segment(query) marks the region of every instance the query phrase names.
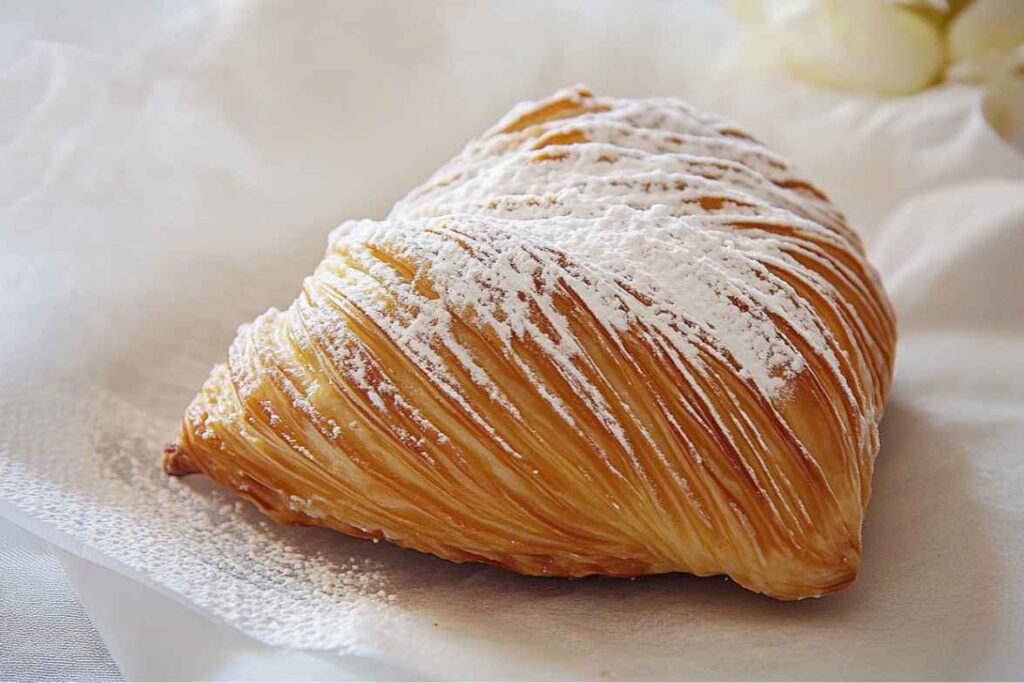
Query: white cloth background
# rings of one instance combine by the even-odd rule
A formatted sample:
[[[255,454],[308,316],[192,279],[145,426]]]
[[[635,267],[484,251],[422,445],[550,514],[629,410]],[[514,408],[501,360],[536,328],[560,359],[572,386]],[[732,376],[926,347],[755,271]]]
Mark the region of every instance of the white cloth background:
[[[663,1],[622,4],[252,3],[28,3],[4,6],[0,24],[0,514],[61,547],[72,581],[125,676],[132,678],[522,677],[527,678],[1000,678],[1024,673],[1024,497],[1024,269],[1024,158],[988,130],[973,89],[951,85],[895,101],[821,91],[732,61],[736,28],[717,4]],[[515,102],[577,81],[616,95],[676,95],[729,116],[790,157],[833,197],[861,231],[898,310],[901,341],[865,537],[863,576],[848,591],[819,601],[780,605],[721,582],[673,576],[631,582],[532,580],[307,530],[271,528],[201,484],[169,488],[156,471],[157,449],[239,324],[271,305],[286,305],[322,253],[327,231],[345,217],[376,216]],[[361,585],[332,583],[320,593],[303,588],[326,567],[367,568],[368,583],[395,597],[383,607]],[[328,648],[326,653],[271,650],[230,627],[268,643]],[[283,570],[298,572],[299,581],[281,582]]]
[[[121,676],[106,647],[82,606],[52,548],[37,538],[0,518],[0,680],[60,681],[64,680],[95,681],[120,681]]]

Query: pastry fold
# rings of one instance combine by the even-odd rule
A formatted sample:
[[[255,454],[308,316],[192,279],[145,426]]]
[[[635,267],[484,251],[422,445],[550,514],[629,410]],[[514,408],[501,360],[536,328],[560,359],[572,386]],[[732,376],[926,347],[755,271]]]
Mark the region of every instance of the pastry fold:
[[[733,125],[672,99],[604,99],[579,86],[518,107],[402,200],[383,221],[346,221],[331,234],[326,255],[287,311],[270,310],[239,330],[225,363],[216,367],[185,413],[177,442],[167,448],[163,465],[169,474],[203,473],[249,500],[278,522],[324,526],[353,536],[382,539],[458,562],[485,562],[525,574],[575,577],[593,574],[628,576],[680,571],[701,575],[725,574],[744,587],[784,600],[815,596],[846,587],[856,576],[881,416],[893,369],[895,326],[891,308],[855,234],[821,191],[794,173],[788,163]]]

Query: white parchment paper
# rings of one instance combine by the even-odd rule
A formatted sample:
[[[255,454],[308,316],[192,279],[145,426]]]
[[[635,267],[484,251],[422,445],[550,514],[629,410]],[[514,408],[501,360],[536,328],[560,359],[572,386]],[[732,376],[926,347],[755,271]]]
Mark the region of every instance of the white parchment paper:
[[[1024,668],[1024,332],[1024,159],[987,128],[974,90],[950,86],[891,101],[819,91],[731,61],[735,27],[714,4],[656,2],[625,5],[372,3],[78,5],[4,8],[0,89],[0,514],[129,581],[142,582],[265,643],[361,656],[391,675],[448,678],[742,678],[1015,677]],[[886,416],[865,538],[863,575],[849,591],[820,600],[783,605],[718,580],[669,575],[634,581],[531,579],[477,566],[457,566],[424,555],[315,530],[277,527],[201,480],[168,483],[158,468],[160,445],[174,435],[179,414],[234,335],[235,327],[268,307],[287,305],[322,254],[327,232],[344,217],[381,216],[392,202],[517,101],[578,81],[617,95],[675,95],[730,116],[794,160],[828,191],[862,232],[897,307],[900,329],[896,383]],[[195,653],[233,645],[163,636],[152,641],[154,658],[187,640]],[[146,615],[124,602],[123,623],[143,623]]]

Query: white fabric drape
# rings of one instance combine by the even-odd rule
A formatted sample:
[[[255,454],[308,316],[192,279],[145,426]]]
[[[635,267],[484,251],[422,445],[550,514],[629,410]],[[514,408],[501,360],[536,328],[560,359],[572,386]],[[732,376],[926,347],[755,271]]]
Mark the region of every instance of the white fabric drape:
[[[4,6],[0,39],[0,514],[76,556],[105,566],[103,578],[86,567],[71,577],[127,677],[256,677],[278,660],[295,679],[343,670],[332,652],[360,657],[360,676],[599,678],[981,678],[1020,675],[1024,662],[1019,642],[1024,624],[1024,285],[1024,157],[988,130],[975,89],[948,85],[894,101],[825,91],[731,61],[737,28],[715,2],[629,3],[26,3]],[[671,576],[633,582],[532,580],[309,530],[275,528],[201,483],[170,487],[157,469],[160,444],[173,436],[179,414],[241,324],[270,305],[286,306],[323,251],[328,230],[346,217],[381,216],[395,200],[514,103],[578,81],[614,95],[672,95],[725,114],[792,158],[833,197],[863,235],[897,308],[900,334],[896,374],[866,527],[863,575],[849,591],[817,601],[779,605],[718,581]],[[141,598],[112,605],[111,577],[185,612],[211,617],[209,637],[191,639],[188,625]],[[329,652],[275,660],[261,643],[320,648]],[[164,627],[152,634],[137,627],[158,612]],[[167,652],[194,668],[172,668]]]

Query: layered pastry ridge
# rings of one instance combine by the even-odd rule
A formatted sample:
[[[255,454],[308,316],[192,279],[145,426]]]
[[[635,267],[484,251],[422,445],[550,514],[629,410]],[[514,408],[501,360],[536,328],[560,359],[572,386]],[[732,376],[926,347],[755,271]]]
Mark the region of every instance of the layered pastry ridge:
[[[821,191],[794,172],[786,161],[726,121],[670,99],[613,100],[576,87],[518,107],[402,200],[383,221],[346,221],[331,234],[326,255],[287,311],[270,310],[240,330],[224,364],[218,365],[186,411],[177,443],[167,448],[164,468],[171,474],[203,473],[253,502],[278,522],[325,526],[353,536],[383,539],[455,561],[486,562],[526,574],[630,576],[679,571],[702,575],[725,574],[750,589],[785,600],[820,595],[847,586],[857,574],[879,424],[892,373],[895,327],[891,308],[855,234]]]

